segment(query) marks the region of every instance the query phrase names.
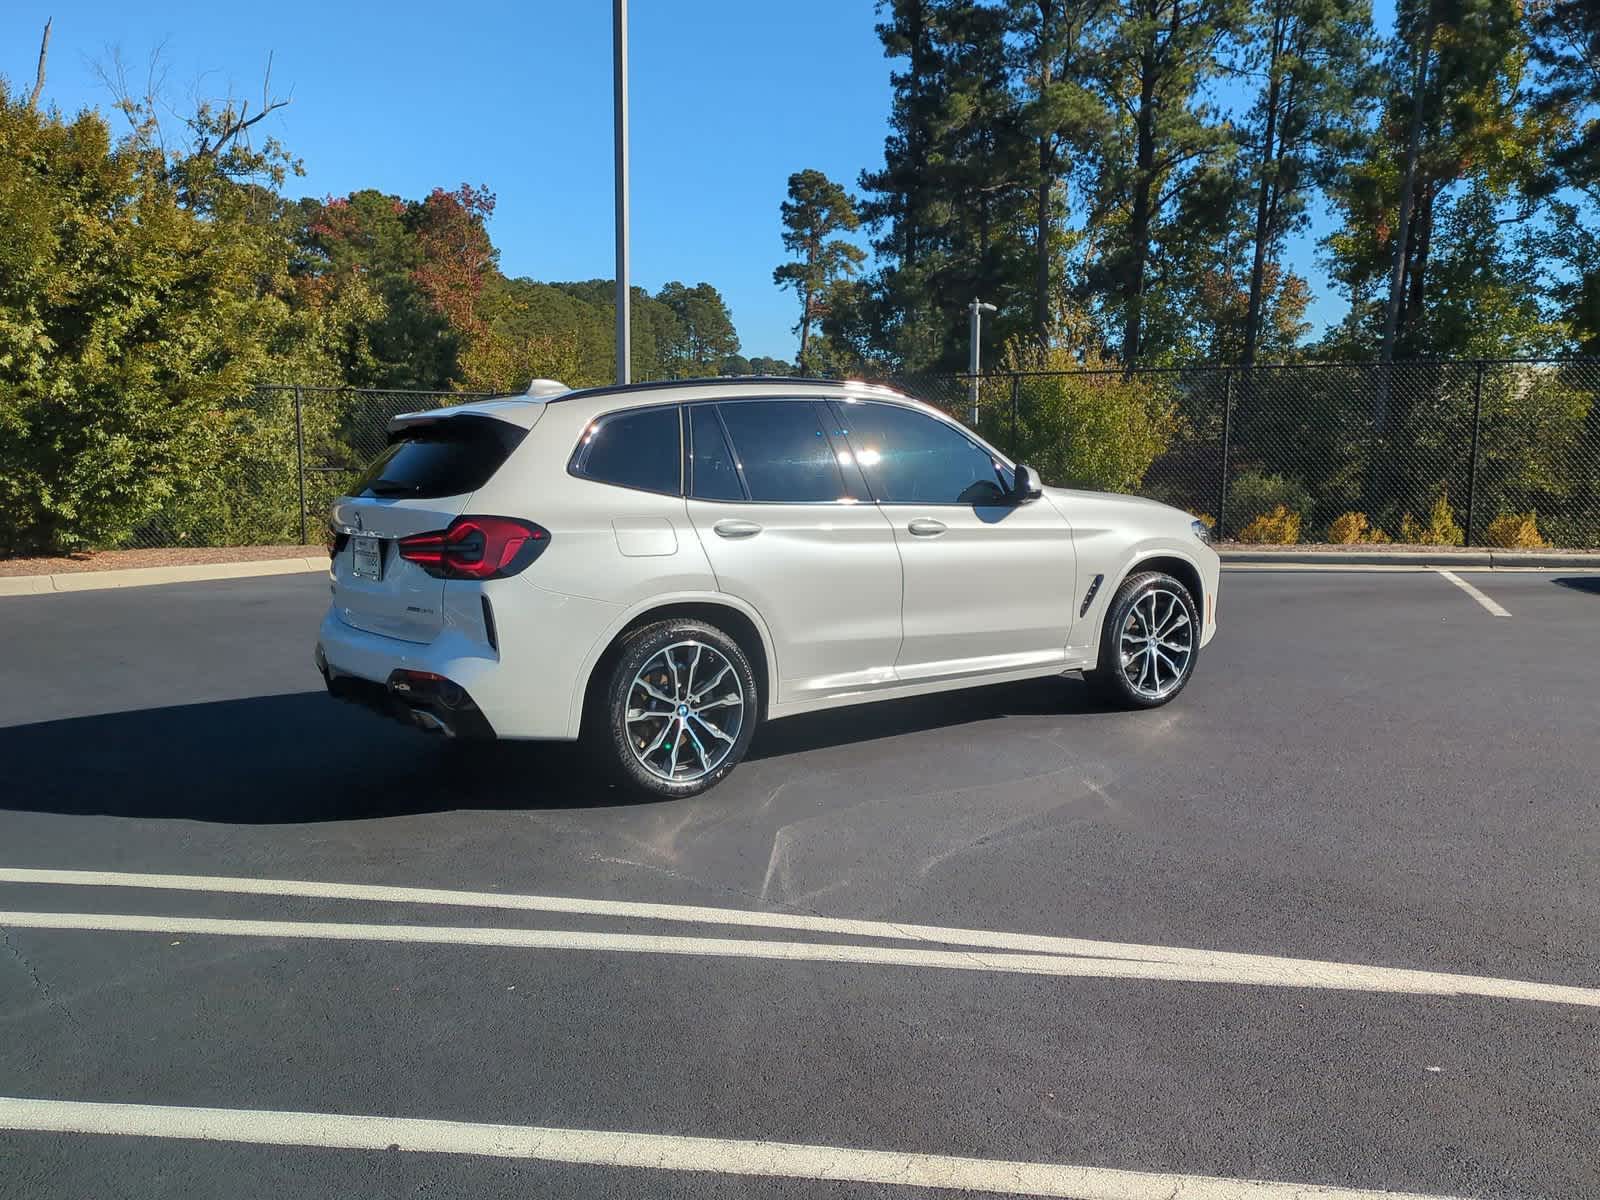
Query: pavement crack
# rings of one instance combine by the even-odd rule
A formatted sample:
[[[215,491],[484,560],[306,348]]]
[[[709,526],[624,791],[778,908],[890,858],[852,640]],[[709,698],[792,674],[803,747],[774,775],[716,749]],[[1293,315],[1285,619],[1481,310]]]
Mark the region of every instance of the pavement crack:
[[[27,975],[40,998],[47,1007],[61,1013],[74,1028],[81,1031],[81,1027],[77,1019],[67,1006],[58,999],[49,987],[41,978],[33,965],[12,941],[8,930],[0,926],[0,943],[10,954]]]

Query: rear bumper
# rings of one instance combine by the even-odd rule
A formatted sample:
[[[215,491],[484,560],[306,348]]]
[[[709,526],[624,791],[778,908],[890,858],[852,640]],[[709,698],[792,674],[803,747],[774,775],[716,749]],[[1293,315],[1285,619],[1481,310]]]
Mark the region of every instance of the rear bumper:
[[[460,584],[467,601],[458,615],[447,597],[445,626],[432,642],[418,643],[358,629],[345,623],[331,606],[318,631],[316,658],[332,692],[336,687],[351,699],[375,699],[380,710],[394,715],[393,704],[400,704],[402,718],[418,723],[417,708],[445,720],[442,700],[415,692],[394,694],[388,683],[398,670],[438,675],[464,692],[492,736],[503,739],[570,740],[579,733],[572,719],[575,695],[582,695],[581,669],[585,656],[612,619],[612,606],[543,591],[513,579],[489,585],[503,593],[493,596],[498,645],[485,638],[477,590]]]
[[[457,687],[426,688],[407,681],[376,681],[338,673],[329,666],[320,643],[315,660],[329,695],[428,732],[465,740],[493,740],[497,734],[468,692]]]

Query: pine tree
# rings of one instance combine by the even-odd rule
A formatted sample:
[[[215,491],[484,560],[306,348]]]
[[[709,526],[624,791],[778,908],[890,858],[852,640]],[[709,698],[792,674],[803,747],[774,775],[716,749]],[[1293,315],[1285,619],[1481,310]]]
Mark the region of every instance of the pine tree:
[[[788,182],[788,198],[781,206],[784,247],[799,260],[783,264],[774,270],[774,283],[796,291],[802,312],[794,330],[800,335],[798,364],[802,374],[814,369],[811,359],[811,330],[827,311],[827,299],[838,282],[855,274],[866,255],[861,248],[835,234],[856,230],[860,223],[853,197],[819,170],[809,169],[792,174]]]

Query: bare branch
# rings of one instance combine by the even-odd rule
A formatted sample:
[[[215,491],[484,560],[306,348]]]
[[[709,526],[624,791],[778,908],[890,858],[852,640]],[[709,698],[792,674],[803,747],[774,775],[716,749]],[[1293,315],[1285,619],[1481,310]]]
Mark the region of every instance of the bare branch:
[[[48,48],[50,40],[53,22],[53,17],[47,19],[43,31],[37,66],[36,81],[29,99],[29,108],[36,110],[45,85]]]

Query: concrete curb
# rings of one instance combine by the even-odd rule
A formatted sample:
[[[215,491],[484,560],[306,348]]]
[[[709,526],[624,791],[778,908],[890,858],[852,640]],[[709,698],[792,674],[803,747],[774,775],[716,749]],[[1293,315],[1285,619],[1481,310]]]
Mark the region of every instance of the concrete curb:
[[[1219,553],[1225,565],[1353,567],[1519,569],[1600,569],[1600,554],[1552,551],[1508,551],[1496,550],[1431,552],[1424,550],[1391,551],[1267,550],[1221,549]]]
[[[316,572],[324,572],[329,568],[326,557],[316,556],[236,562],[212,563],[63,573],[51,575],[0,577],[0,597],[63,593],[166,584]]]

